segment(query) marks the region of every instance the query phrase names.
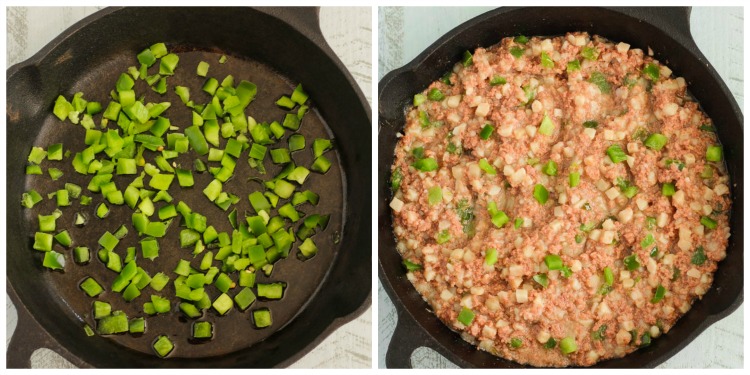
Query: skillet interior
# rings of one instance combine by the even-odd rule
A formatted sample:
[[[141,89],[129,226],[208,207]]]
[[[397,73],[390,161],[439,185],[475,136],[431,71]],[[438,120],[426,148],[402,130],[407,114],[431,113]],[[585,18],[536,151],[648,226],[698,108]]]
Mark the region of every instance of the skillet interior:
[[[406,66],[388,74],[379,82],[379,170],[378,174],[379,248],[380,278],[394,303],[401,318],[394,334],[386,362],[408,366],[408,359],[398,352],[399,344],[409,347],[429,345],[461,367],[521,367],[517,364],[477,350],[462,340],[436,318],[405,276],[392,233],[392,221],[388,205],[391,195],[388,185],[397,133],[404,125],[404,110],[414,95],[440,76],[456,62],[464,51],[498,43],[503,37],[517,35],[561,35],[570,31],[585,31],[603,36],[611,40],[629,42],[633,48],[652,48],[657,59],[667,64],[677,76],[685,77],[691,92],[715,123],[724,148],[727,166],[731,177],[734,206],[730,219],[732,232],[725,261],[721,262],[711,289],[667,334],[654,341],[650,347],[635,352],[623,358],[600,362],[594,367],[654,367],[675,354],[711,324],[732,312],[742,303],[743,274],[742,191],[743,178],[742,115],[735,101],[717,74],[697,48],[689,35],[688,14],[685,9],[633,8],[608,9],[597,8],[501,8],[475,18],[459,26],[441,38]],[[412,336],[400,336],[399,331],[408,332]],[[415,323],[423,329],[407,327]]]
[[[355,167],[369,158],[369,139],[358,136],[356,129],[369,125],[369,115],[359,96],[332,60],[312,41],[287,24],[264,13],[248,9],[129,8],[102,12],[87,26],[64,39],[37,64],[23,67],[9,83],[8,115],[9,149],[8,188],[8,277],[26,308],[33,312],[37,320],[65,348],[88,364],[100,367],[153,366],[270,366],[289,361],[326,331],[334,320],[353,312],[368,299],[370,283],[363,279],[332,290],[330,284],[357,274],[369,274],[369,234],[358,230],[370,215],[350,203],[362,199],[367,176]],[[202,82],[193,72],[198,60],[211,62],[210,75],[221,79],[227,74],[257,83],[260,92],[247,112],[260,120],[280,117],[282,113],[273,103],[276,97],[291,91],[294,82],[303,82],[314,103],[301,128],[308,141],[321,136],[347,140],[337,145],[335,166],[328,174],[309,181],[309,187],[321,194],[321,205],[306,212],[330,212],[333,218],[328,228],[314,238],[321,249],[328,249],[304,264],[293,257],[280,263],[269,279],[287,281],[290,286],[282,301],[270,304],[275,324],[268,330],[253,330],[248,313],[233,312],[217,320],[212,312],[207,313],[218,339],[206,345],[189,345],[190,323],[179,323],[175,305],[170,315],[147,319],[147,337],[85,338],[81,321],[91,323],[89,299],[76,286],[87,273],[107,284],[114,275],[95,260],[83,268],[70,264],[65,274],[45,272],[39,264],[39,254],[29,254],[37,213],[53,211],[53,202],[46,202],[25,213],[16,202],[22,192],[32,187],[45,194],[52,190],[46,178],[25,178],[23,171],[25,156],[32,145],[45,145],[62,141],[66,147],[82,148],[81,130],[68,123],[62,124],[50,115],[51,104],[59,92],[69,96],[81,90],[88,99],[104,102],[119,73],[135,63],[134,55],[150,43],[161,40],[182,53],[177,75],[169,80],[170,90],[162,99],[143,86],[138,92],[147,92],[147,101],[170,101],[174,105],[167,113],[175,126],[189,125],[189,113],[170,89],[178,84],[192,87],[192,97],[203,99],[197,89]],[[90,221],[84,229],[70,231],[75,241],[95,249],[99,235],[129,220],[129,209],[114,210],[104,222],[93,217],[93,205],[88,207]],[[180,190],[172,195],[207,216],[220,231],[229,229],[225,213],[203,199],[198,188],[211,180],[206,174],[197,176],[194,191]],[[169,270],[188,252],[177,247],[178,226],[173,224],[162,242],[162,250],[155,263],[140,259],[139,264],[152,274],[158,269]],[[259,185],[244,182],[251,173],[244,163],[226,189],[244,198],[238,206],[239,213],[250,209],[245,196]],[[169,362],[154,358],[150,344],[158,334],[168,334],[177,344]],[[119,296],[109,296],[105,299],[135,317],[147,297],[141,296],[128,305]],[[88,179],[73,172],[67,161],[59,187],[67,180],[85,186]],[[312,155],[306,150],[293,156],[302,164],[309,164]],[[62,218],[64,223],[72,222],[72,213],[80,209],[75,202]],[[137,244],[132,232],[118,248]],[[217,61],[220,54],[229,54],[229,61],[221,66]],[[174,295],[172,284],[161,295]],[[317,67],[314,72],[306,68],[305,62]],[[177,160],[189,166],[192,160]],[[338,254],[344,245],[348,254]],[[328,300],[345,300],[334,305]],[[126,36],[120,30],[134,30]],[[24,184],[10,183],[26,179]],[[116,181],[120,187],[128,182]],[[268,303],[257,303],[253,309]]]

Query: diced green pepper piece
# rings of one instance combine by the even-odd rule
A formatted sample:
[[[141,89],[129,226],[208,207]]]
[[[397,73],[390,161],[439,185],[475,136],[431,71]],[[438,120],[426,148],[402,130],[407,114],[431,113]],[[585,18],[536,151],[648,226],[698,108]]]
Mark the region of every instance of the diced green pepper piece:
[[[158,242],[154,239],[149,239],[141,241],[141,246],[142,254],[144,258],[152,260],[158,257],[159,249]]]
[[[292,152],[301,150],[305,148],[305,138],[303,135],[299,134],[295,134],[291,136],[290,137],[288,141],[289,149]]]
[[[64,269],[65,263],[65,259],[64,255],[51,250],[45,253],[43,261],[43,266],[55,270],[60,269]]]
[[[182,311],[187,317],[193,319],[198,318],[203,315],[202,314],[200,310],[194,305],[191,303],[183,302],[179,304],[180,311]]]
[[[660,302],[663,298],[666,292],[666,288],[660,284],[659,284],[656,289],[653,297],[650,302],[654,304]]]
[[[64,121],[74,109],[73,105],[66,100],[63,95],[59,95],[56,100],[54,105],[53,112],[58,119]]]
[[[534,187],[533,194],[534,198],[541,204],[544,205],[547,201],[549,197],[549,193],[546,188],[542,185],[537,183]]]
[[[153,345],[153,348],[157,354],[161,357],[165,357],[173,351],[174,345],[171,341],[167,336],[162,335],[157,338]]]
[[[613,163],[619,163],[623,161],[627,160],[627,156],[623,150],[621,148],[619,144],[613,144],[607,148],[606,152]]]
[[[554,160],[549,160],[542,168],[542,172],[547,175],[550,176],[556,176],[558,171],[557,164]]]
[[[589,82],[597,86],[602,94],[607,94],[611,93],[611,86],[607,79],[606,75],[598,71],[595,71],[590,74],[588,81]]]
[[[42,162],[47,155],[47,151],[40,147],[32,147],[27,159],[30,163],[39,164]]]
[[[202,77],[206,77],[207,74],[210,66],[207,62],[203,61],[200,61],[196,69],[196,73],[197,75]]]
[[[257,283],[257,289],[258,297],[270,299],[278,299],[282,298],[283,294],[283,290],[285,286],[283,283],[271,283],[265,284]]]
[[[180,248],[186,248],[195,245],[195,243],[199,241],[201,237],[200,233],[197,232],[191,229],[185,229],[180,232]]]
[[[184,259],[180,259],[174,271],[173,272],[179,275],[187,277],[190,273],[190,262]]]
[[[222,191],[222,185],[221,181],[214,179],[203,191],[203,192],[210,201],[214,201],[218,198]]]
[[[283,199],[290,198],[293,193],[296,187],[292,184],[283,180],[280,180],[276,182],[273,192]]]
[[[123,312],[119,311],[120,312],[115,312],[110,315],[103,318],[97,322],[97,332],[101,335],[107,335],[127,332],[129,329],[129,325],[127,316]]]
[[[132,89],[135,83],[132,77],[129,75],[125,73],[121,73],[116,83],[116,90],[119,92],[123,91],[130,90]]]
[[[77,247],[75,248],[74,249],[74,261],[79,264],[85,264],[89,262],[90,260],[90,251],[88,247]]]
[[[166,55],[167,55],[168,51],[165,44],[163,43],[158,43],[151,45],[149,49],[155,58],[160,58]]]
[[[228,275],[224,273],[221,273],[216,279],[214,283],[214,285],[218,289],[224,293],[228,292],[233,286],[234,283]]]
[[[93,304],[94,314],[94,318],[96,319],[100,319],[110,315],[112,311],[111,306],[109,303],[100,301],[94,301]]]
[[[626,269],[630,271],[637,270],[641,265],[636,254],[632,254],[629,256],[624,258],[623,261],[624,264]]]
[[[159,173],[153,176],[149,182],[149,186],[155,189],[160,190],[168,190],[174,178],[174,174],[163,174]]]
[[[297,222],[300,218],[299,214],[291,203],[288,203],[281,207],[280,207],[278,211],[280,216],[290,219],[293,222]]]
[[[659,151],[667,144],[668,138],[662,134],[658,133],[654,133],[649,135],[647,139],[644,141],[644,145],[654,150]]]
[[[90,337],[94,336],[95,334],[94,330],[88,324],[84,324],[84,330],[87,336]]]
[[[718,145],[714,146],[709,146],[707,147],[706,156],[706,160],[712,162],[720,162],[722,159],[722,146]]]
[[[179,59],[178,55],[170,53],[162,57],[160,62],[159,73],[161,75],[173,75],[176,67],[178,63]]]
[[[128,287],[124,290],[123,295],[123,299],[128,302],[129,302],[138,297],[141,293],[136,284],[132,283],[128,285]]]
[[[112,286],[112,290],[119,293],[127,286],[137,273],[137,265],[135,261],[131,261],[124,266],[120,272],[113,282]],[[112,260],[114,255],[118,255],[112,251],[109,255],[109,260]],[[118,261],[119,263],[119,256],[117,256]]]
[[[277,149],[272,149],[271,148],[270,153],[273,163],[278,164],[282,164],[290,162],[291,160],[290,154],[288,149],[284,148],[279,148]]]
[[[210,322],[204,321],[197,321],[193,323],[192,334],[193,338],[198,339],[209,339],[213,336],[212,325]]]
[[[654,63],[650,63],[645,66],[643,70],[643,74],[653,81],[657,81],[660,76],[660,70],[658,66]]]
[[[300,105],[302,105],[306,102],[308,98],[308,94],[305,93],[301,84],[299,84],[292,93],[291,98],[292,101]]]
[[[702,216],[700,220],[700,223],[705,227],[709,229],[716,229],[718,225],[717,221],[707,216]]]
[[[185,129],[184,132],[189,142],[191,147],[200,155],[205,155],[209,152],[209,147],[207,142],[201,129],[196,124]]]
[[[545,256],[544,260],[546,265],[549,270],[559,270],[563,268],[563,264],[562,260],[560,256],[555,254],[550,254]]]
[[[153,50],[146,48],[148,49],[145,49],[137,55],[137,58],[139,62],[147,67],[149,67],[153,65],[156,61],[156,57],[152,51]]]
[[[102,219],[107,216],[109,212],[109,208],[104,203],[100,203],[97,207],[96,212],[97,218],[98,216],[101,220]]]
[[[676,191],[674,183],[664,183],[662,186],[662,195],[668,197],[672,196],[674,195]]]
[[[72,239],[68,231],[67,230],[63,230],[54,236],[54,239],[63,246],[66,247],[70,247],[72,243]]]
[[[63,145],[60,143],[56,144],[53,144],[48,147],[47,152],[47,160],[62,160],[63,158]]]
[[[36,232],[35,235],[35,241],[32,247],[36,250],[45,251],[51,251],[53,243],[53,235],[48,233]]]
[[[98,242],[102,247],[109,251],[112,251],[119,242],[119,239],[112,234],[108,231],[107,231],[99,238]]]
[[[257,143],[253,143],[250,149],[249,156],[254,159],[259,160],[261,161],[265,159],[266,151],[267,151],[267,147]]]
[[[276,105],[283,108],[290,109],[294,108],[296,104],[292,99],[287,96],[283,95],[276,101]]]
[[[234,298],[234,300],[240,310],[243,311],[247,309],[256,299],[255,295],[250,288],[244,287]]]
[[[168,276],[162,272],[159,272],[153,276],[149,284],[151,288],[158,292],[162,290],[167,284],[169,281],[169,276]]]
[[[132,175],[137,173],[137,165],[135,159],[121,158],[117,160],[116,174],[121,175]]]
[[[170,311],[171,311],[171,305],[169,300],[165,298],[161,297],[157,295],[152,295],[151,298],[152,303],[154,307],[155,312],[158,313],[166,313]]]
[[[233,307],[233,302],[231,298],[225,293],[223,293],[213,301],[212,306],[220,315],[224,315]]]
[[[566,355],[577,351],[578,347],[576,341],[574,337],[566,337],[560,341],[559,346],[562,353]]]
[[[176,173],[180,187],[190,187],[194,185],[194,181],[192,173],[190,170],[186,170],[178,168],[176,171]]]
[[[43,200],[43,197],[39,193],[32,189],[27,192],[23,193],[21,203],[21,205],[27,208],[33,208],[35,205]]]
[[[26,168],[26,174],[29,175],[39,175],[43,174],[41,167],[39,165],[35,165],[31,164],[33,165],[27,165]]]
[[[297,115],[293,114],[286,114],[286,115],[282,123],[282,126],[291,130],[295,131],[299,130],[300,124],[301,121]]]
[[[576,187],[579,185],[580,181],[580,173],[578,172],[571,172],[569,175],[569,186],[572,187]]]
[[[491,175],[493,176],[497,174],[497,172],[495,168],[490,164],[489,163],[486,158],[483,158],[479,160],[478,164],[479,168],[483,170],[486,174]]]
[[[462,309],[459,314],[457,318],[457,320],[465,326],[467,326],[467,327],[471,325],[475,317],[475,313],[471,310],[465,307],[462,307]]]
[[[105,249],[101,249],[100,252],[106,252],[106,258],[107,268],[115,272],[121,272],[122,268],[122,264],[120,256],[116,253],[112,251],[108,251]]]
[[[486,251],[484,264],[490,266],[492,266],[497,262],[498,258],[497,254],[497,250],[493,248],[491,248]]]
[[[541,123],[538,130],[539,133],[547,136],[551,136],[554,131],[555,126],[550,117],[545,113],[545,114]]]
[[[255,272],[246,269],[246,270],[239,272],[239,283],[238,281],[239,286],[246,287],[253,287],[255,283]]]
[[[80,285],[80,287],[87,295],[91,297],[95,297],[102,293],[104,290],[98,282],[91,277],[87,277]]]
[[[308,176],[310,172],[307,168],[301,166],[297,166],[285,177],[287,180],[294,181],[301,185],[302,185]]]
[[[313,163],[310,168],[310,170],[323,174],[327,172],[331,168],[331,163],[326,157],[321,155],[315,159]],[[424,161],[429,159],[422,159],[419,161]],[[416,166],[415,164],[415,168],[420,169]],[[435,169],[430,169],[433,170]]]
[[[38,215],[39,230],[43,232],[51,232],[55,231],[56,227],[56,215]]]
[[[219,86],[219,81],[214,78],[210,78],[202,85],[202,90],[212,96],[215,95],[217,90]]]
[[[270,310],[266,308],[253,311],[253,322],[257,328],[263,328],[271,326],[272,322],[272,319]]]
[[[332,149],[332,144],[330,140],[328,139],[324,139],[318,138],[313,141],[312,150],[313,148],[313,154],[316,158],[322,155],[328,150]]]
[[[298,247],[301,254],[306,258],[310,258],[316,254],[318,250],[318,249],[314,242],[309,238],[307,238]]]
[[[540,62],[543,67],[549,69],[554,68],[554,62],[550,56],[545,52],[543,51],[540,56]]]
[[[134,334],[144,333],[145,331],[145,319],[142,317],[138,317],[140,318],[135,318],[129,321],[129,333]]]

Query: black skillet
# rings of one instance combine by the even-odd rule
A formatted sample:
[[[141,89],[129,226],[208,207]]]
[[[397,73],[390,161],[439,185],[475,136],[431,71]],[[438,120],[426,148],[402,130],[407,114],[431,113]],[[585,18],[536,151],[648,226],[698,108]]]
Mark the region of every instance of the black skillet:
[[[18,325],[7,352],[7,367],[28,367],[33,350],[44,347],[54,350],[78,367],[268,367],[289,365],[320,343],[327,335],[365,310],[371,302],[371,210],[364,202],[370,199],[371,116],[369,107],[357,84],[323,39],[316,8],[259,9],[241,8],[108,8],[78,22],[28,60],[7,70],[7,270],[8,292],[19,313]],[[31,249],[37,214],[51,212],[55,206],[49,199],[27,211],[18,204],[22,192],[32,188],[44,194],[60,188],[66,180],[86,187],[89,178],[74,173],[69,160],[53,165],[65,171],[64,177],[51,184],[48,177],[24,175],[25,158],[32,146],[63,142],[65,148],[82,149],[82,128],[56,120],[50,111],[58,93],[68,97],[81,90],[88,99],[105,103],[119,74],[136,63],[135,54],[154,42],[164,42],[181,56],[176,76],[169,79],[169,91],[162,99],[139,81],[136,91],[145,94],[147,101],[169,101],[174,105],[166,112],[174,126],[189,124],[189,112],[173,92],[174,85],[188,85],[196,103],[210,99],[199,90],[202,80],[194,74],[198,61],[210,61],[209,75],[221,80],[228,74],[257,83],[260,91],[246,112],[262,122],[282,118],[284,112],[273,104],[280,95],[289,93],[301,81],[312,100],[311,108],[300,127],[308,142],[306,149],[292,156],[299,165],[311,164],[310,142],[316,137],[333,137],[336,151],[328,153],[335,166],[325,175],[313,175],[304,185],[322,195],[319,206],[300,209],[307,213],[331,213],[330,225],[314,237],[321,251],[306,263],[296,259],[296,248],[289,258],[278,263],[270,276],[258,279],[286,281],[289,285],[281,302],[257,301],[250,309],[270,307],[274,322],[270,329],[254,329],[249,312],[234,310],[222,318],[210,310],[203,316],[214,323],[215,340],[201,344],[189,344],[191,322],[185,322],[175,305],[172,313],[148,319],[144,336],[85,337],[83,323],[93,324],[90,298],[77,288],[80,280],[91,274],[108,288],[115,275],[96,260],[83,267],[74,264],[69,250],[64,250],[69,261],[64,274],[41,268],[41,254]],[[95,205],[84,207],[75,202],[60,219],[66,227],[72,227],[73,212],[86,211],[91,219],[83,229],[71,229],[74,240],[95,250],[98,237],[106,230],[114,231],[120,223],[130,223],[130,209],[115,208],[107,220],[94,219],[93,210],[102,197],[93,193]],[[200,191],[211,179],[207,173],[197,176],[194,190],[170,189],[175,200],[184,200],[221,231],[230,230],[226,213],[207,201]],[[189,250],[179,249],[177,238],[180,228],[175,221],[162,242],[161,256],[153,262],[139,258],[137,263],[153,275],[159,270],[171,271],[179,258],[188,257]],[[246,151],[239,162],[236,175],[224,188],[243,198],[237,206],[240,214],[250,209],[246,194],[261,187],[247,178],[256,175],[246,164]],[[101,298],[131,316],[142,316],[141,308],[150,292],[129,303],[108,291]],[[163,333],[175,341],[175,350],[165,359],[157,358],[150,346],[155,338]],[[132,230],[118,247],[120,252],[138,242]],[[160,294],[175,296],[172,283]],[[193,165],[186,154],[177,163]],[[217,62],[222,53],[229,57],[225,65]],[[279,167],[271,167],[266,177],[275,175]],[[116,180],[121,189],[129,181]],[[219,293],[208,287],[212,299]]]
[[[691,92],[715,123],[724,148],[726,161],[732,183],[733,208],[730,219],[731,233],[726,259],[721,262],[710,291],[681,318],[669,333],[653,341],[652,345],[621,358],[599,362],[595,367],[655,367],[681,350],[709,326],[734,311],[743,302],[743,196],[743,116],[736,102],[718,74],[698,49],[689,32],[689,8],[500,8],[481,15],[457,27],[442,37],[407,65],[386,75],[379,83],[379,143],[378,192],[379,276],[398,313],[398,323],[386,355],[386,365],[391,368],[411,367],[411,355],[415,348],[425,346],[434,349],[461,367],[483,367],[516,368],[524,366],[491,355],[468,344],[436,318],[405,276],[392,232],[392,219],[388,204],[391,198],[389,179],[397,133],[404,125],[404,110],[410,103],[412,96],[440,77],[458,61],[463,51],[496,44],[504,37],[518,35],[559,35],[573,31],[584,31],[631,44],[632,48],[653,49],[656,58],[669,66],[676,76],[685,77]]]

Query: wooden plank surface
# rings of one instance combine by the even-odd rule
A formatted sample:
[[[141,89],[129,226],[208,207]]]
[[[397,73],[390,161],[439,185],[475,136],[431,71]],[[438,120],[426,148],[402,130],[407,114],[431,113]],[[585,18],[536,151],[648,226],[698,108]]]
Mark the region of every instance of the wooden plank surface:
[[[380,7],[378,14],[378,80],[390,71],[400,67],[410,61],[442,35],[463,22],[490,9],[486,7],[410,8]],[[727,84],[742,109],[744,101],[743,90],[743,8],[694,8],[691,15],[691,31],[697,44]],[[743,335],[744,329],[742,305],[737,311],[708,329],[688,346],[663,364],[659,368],[743,368]],[[397,321],[395,308],[379,282],[378,295],[378,367],[385,368],[385,354]],[[419,368],[455,368],[456,366],[438,353],[428,348],[420,348],[412,354],[412,366]]]
[[[372,25],[371,7],[347,8],[321,8],[320,16],[321,28],[326,39],[353,76],[370,102],[372,83],[371,78],[372,50],[371,41]],[[68,27],[82,18],[97,11],[100,7],[29,8],[16,7],[6,8],[7,22],[7,46],[6,61],[8,66],[22,61],[31,56]],[[359,317],[338,329],[313,350],[290,367],[296,368],[371,368],[372,332],[372,309],[370,308]],[[74,366],[51,350],[41,348],[32,355],[32,368],[70,368]],[[6,348],[17,322],[17,312],[6,294]]]

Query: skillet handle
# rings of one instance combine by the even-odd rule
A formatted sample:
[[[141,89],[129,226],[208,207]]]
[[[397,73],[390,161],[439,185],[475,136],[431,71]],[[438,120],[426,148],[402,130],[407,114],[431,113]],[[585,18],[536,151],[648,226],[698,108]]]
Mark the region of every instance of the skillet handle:
[[[386,368],[395,368],[399,369],[412,368],[411,356],[416,349],[420,347],[430,347],[431,340],[420,326],[415,323],[414,319],[402,310],[398,312],[398,317],[397,324],[386,352]]]
[[[285,22],[291,25],[320,45],[321,42],[327,46],[320,27],[320,21],[319,17],[320,7],[258,7],[256,9],[280,19]]]
[[[8,285],[8,293],[17,311],[18,319],[16,327],[7,349],[6,356],[6,364],[7,368],[31,368],[31,356],[37,349],[44,348],[56,348],[57,345],[21,303],[10,285]]]
[[[653,24],[658,26],[666,31],[684,45],[692,46],[697,50],[697,46],[695,43],[690,30],[690,18],[692,7],[650,7],[645,9],[641,8],[639,11],[644,12],[644,18],[648,18]]]

